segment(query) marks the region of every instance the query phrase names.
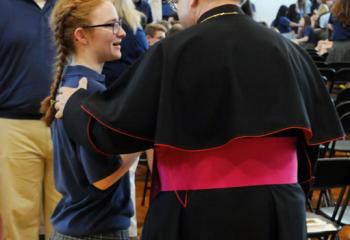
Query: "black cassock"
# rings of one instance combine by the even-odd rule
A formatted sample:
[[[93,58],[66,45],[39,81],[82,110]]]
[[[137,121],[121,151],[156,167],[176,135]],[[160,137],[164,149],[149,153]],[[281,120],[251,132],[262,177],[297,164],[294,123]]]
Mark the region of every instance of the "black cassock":
[[[299,182],[306,188],[312,179],[312,171],[317,154],[317,145],[343,136],[343,132],[333,105],[318,71],[306,52],[274,31],[264,27],[241,13],[236,5],[225,5],[208,11],[199,19],[198,24],[160,42],[153,47],[106,91],[89,97],[84,90],[80,90],[68,101],[64,114],[64,124],[71,138],[77,142],[105,154],[128,153],[147,149],[159,144],[187,150],[199,150],[221,146],[233,139],[241,137],[275,135],[298,137],[298,150]],[[193,240],[230,239],[294,240],[305,239],[304,195],[298,184],[276,185],[194,191],[188,191],[188,206],[183,208],[173,192],[160,192],[153,198],[144,227],[143,240]]]

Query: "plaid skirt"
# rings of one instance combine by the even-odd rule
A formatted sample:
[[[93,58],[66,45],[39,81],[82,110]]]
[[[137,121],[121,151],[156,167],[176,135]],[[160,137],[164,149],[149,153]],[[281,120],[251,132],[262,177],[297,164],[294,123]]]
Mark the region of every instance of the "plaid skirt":
[[[339,62],[350,62],[350,42],[349,40],[347,41],[334,41],[333,43],[333,47],[329,50],[329,54],[327,58],[326,63]]]
[[[52,236],[51,235],[50,240],[129,240],[129,234],[128,230],[122,230],[112,233],[106,233],[90,235],[82,236],[72,236],[61,234],[57,232],[54,232]]]

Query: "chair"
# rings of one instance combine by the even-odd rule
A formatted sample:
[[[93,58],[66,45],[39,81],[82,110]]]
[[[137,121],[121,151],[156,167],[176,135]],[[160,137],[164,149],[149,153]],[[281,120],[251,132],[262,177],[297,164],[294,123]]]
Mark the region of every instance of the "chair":
[[[139,164],[143,165],[147,168],[146,173],[144,180],[144,185],[143,189],[141,205],[144,206],[145,206],[145,203],[147,191],[151,189],[150,185],[149,187],[150,170],[148,164],[147,157],[145,153],[146,152],[143,152],[140,157]]]
[[[348,156],[350,152],[350,140],[336,140],[338,141],[333,141],[330,148],[330,155],[328,156],[332,157],[336,155],[334,154],[337,152],[342,152],[347,154]],[[340,120],[341,120],[342,125],[346,134],[349,135],[350,127],[350,112],[348,112],[342,116]],[[343,108],[349,108],[350,104],[349,103]]]
[[[350,62],[334,62],[332,63],[328,63],[327,66],[331,68],[333,68],[337,71],[343,68],[350,68]]]
[[[317,54],[317,51],[314,49],[306,49],[306,50],[310,55],[313,54]]]
[[[325,62],[325,60],[327,59],[322,56],[320,56],[316,54],[310,54],[310,55],[313,60],[313,61],[318,62]]]
[[[345,102],[350,101],[350,88],[346,88],[348,89],[345,89],[338,94],[334,102],[334,103],[336,106],[343,102]]]
[[[147,191],[148,190],[152,189],[151,188],[148,183],[149,181],[150,174],[150,170],[148,166],[147,165],[147,170],[144,182],[143,194],[142,199],[141,205],[144,206],[145,206],[145,202]]]
[[[315,181],[312,187],[312,190],[316,190],[325,191],[336,188],[341,188],[340,194],[334,206],[321,207],[320,203],[325,195],[324,194],[320,194],[315,212],[307,213],[307,217],[308,237],[316,237],[318,238],[331,236],[334,239],[348,219],[349,211],[347,211],[347,206],[349,202],[350,196],[349,192],[346,193],[346,189],[350,184],[350,159],[346,158],[324,158],[322,159],[318,159],[317,163],[317,167],[315,175]]]
[[[332,84],[334,80],[334,77],[336,73],[336,70],[334,68],[330,68],[329,67],[325,68],[318,68],[320,72],[321,75],[327,78],[328,85],[329,89]]]
[[[346,135],[350,135],[350,89],[346,89],[341,92],[340,92],[335,100],[335,106],[340,120]],[[336,151],[337,152],[350,153],[350,141],[348,140],[338,140],[332,142],[329,150],[330,150],[329,156],[331,157],[335,156]]]
[[[327,77],[322,75],[321,77],[321,81],[326,85],[327,85],[327,81],[328,81]]]
[[[325,62],[321,61],[314,61],[316,66],[319,68],[325,68],[329,67]]]
[[[335,84],[343,84],[350,83],[350,67],[346,68],[342,68],[337,70],[334,66],[334,69],[336,69],[336,73],[333,78],[333,81],[331,83],[330,90],[329,88],[330,93],[332,92]]]

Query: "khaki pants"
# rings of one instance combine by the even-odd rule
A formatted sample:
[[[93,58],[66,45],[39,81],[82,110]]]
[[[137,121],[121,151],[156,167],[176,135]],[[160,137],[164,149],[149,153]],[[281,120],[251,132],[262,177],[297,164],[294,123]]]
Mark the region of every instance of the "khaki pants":
[[[3,230],[2,221],[1,214],[0,216],[0,240],[3,240]]]
[[[53,178],[53,162],[52,145],[50,131],[40,120],[22,120],[6,119],[0,118],[0,215],[3,221],[4,235],[4,240],[36,240],[38,239],[41,214],[44,216],[45,230],[47,240],[52,232],[52,228],[50,222],[50,217],[60,197],[59,193],[55,190]],[[42,208],[45,213],[40,213]]]

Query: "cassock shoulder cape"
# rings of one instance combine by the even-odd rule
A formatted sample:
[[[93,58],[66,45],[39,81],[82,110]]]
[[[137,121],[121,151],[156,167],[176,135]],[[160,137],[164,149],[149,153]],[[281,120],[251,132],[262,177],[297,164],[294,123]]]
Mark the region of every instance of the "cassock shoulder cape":
[[[343,136],[343,131],[333,105],[318,71],[308,54],[298,46],[271,30],[262,26],[242,14],[229,15],[215,18],[199,23],[208,16],[204,13],[198,24],[160,42],[154,46],[105,92],[89,96],[84,90],[80,90],[71,97],[66,106],[64,113],[64,124],[70,137],[81,144],[106,154],[136,152],[157,145],[164,145],[185,151],[206,150],[223,145],[238,138],[266,136],[289,130],[295,130],[304,136],[301,144],[306,145],[305,152],[312,151],[310,146],[329,141]],[[310,178],[306,172],[310,171],[310,167],[305,167],[302,181]],[[221,6],[223,10],[239,11],[237,7]],[[304,166],[311,164],[304,159]],[[303,170],[303,164],[298,167]]]

